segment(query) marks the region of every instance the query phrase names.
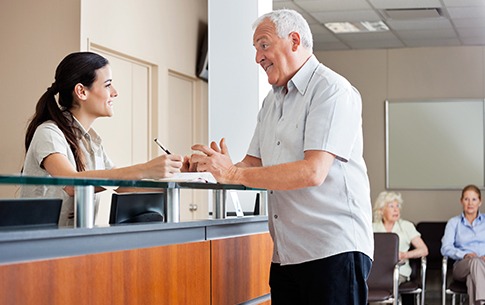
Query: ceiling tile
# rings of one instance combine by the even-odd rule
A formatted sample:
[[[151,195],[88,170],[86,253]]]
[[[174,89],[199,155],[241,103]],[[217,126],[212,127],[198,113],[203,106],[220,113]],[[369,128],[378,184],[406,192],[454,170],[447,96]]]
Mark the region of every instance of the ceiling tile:
[[[458,6],[485,6],[485,1],[481,0],[443,0],[445,5],[449,7]]]
[[[313,17],[305,10],[304,10],[296,5],[291,1],[282,1],[280,2],[273,2],[273,9],[291,9],[296,11],[300,13],[306,20],[309,24],[317,23],[318,21]]]
[[[480,27],[485,27],[485,19],[483,18],[475,18],[473,19],[453,19],[452,21],[456,28],[461,28]]]
[[[335,35],[341,40],[346,43],[354,41],[367,41],[365,40],[374,41],[381,41],[390,40],[390,41],[394,40],[398,40],[395,35],[391,32],[365,32],[361,33],[350,33]]]
[[[439,0],[369,0],[370,3],[376,8],[380,9],[384,9],[388,8],[388,9],[411,8],[429,8],[436,7],[440,8],[441,4]]]
[[[404,40],[404,43],[409,47],[422,47],[441,46],[457,46],[461,45],[460,40],[456,39],[457,38],[453,38],[451,39],[431,39],[409,40]]]
[[[274,0],[273,5],[275,9],[285,8],[294,9],[301,13],[310,25],[314,38],[314,50],[340,50],[374,48],[388,48],[411,47],[475,45],[485,46],[485,0],[292,0]],[[335,34],[329,32],[322,24],[328,22],[345,22],[374,21],[378,20],[385,22],[391,30],[387,32]],[[442,17],[432,18],[416,18],[412,20],[400,20],[388,18],[384,9],[421,9],[423,8],[441,8]]]
[[[322,23],[331,22],[338,22],[347,21],[351,22],[366,21],[377,21],[381,20],[380,16],[376,12],[372,10],[360,10],[358,11],[336,11],[320,12],[316,12],[311,14],[315,19]]]
[[[350,49],[350,47],[341,42],[315,42],[314,45],[314,51],[334,50],[343,50]]]
[[[477,7],[455,7],[453,8],[448,8],[448,12],[450,16],[452,19],[467,18],[484,18],[485,20],[485,7],[475,8]]]
[[[466,45],[484,45],[485,43],[485,37],[481,36],[482,37],[466,37],[461,39],[462,42]]]
[[[448,19],[444,18],[435,19],[411,20],[388,20],[385,22],[391,29],[396,30],[406,30],[429,29],[447,29],[452,28],[452,24]]]
[[[458,28],[457,31],[460,37],[485,37],[485,28],[483,27],[477,27],[475,28]]]
[[[325,26],[319,23],[317,24],[310,25],[310,28],[313,35],[320,34],[324,34],[331,35],[333,36],[332,32],[328,30]]]
[[[398,40],[391,40],[377,41],[368,40],[364,41],[353,41],[348,43],[352,48],[353,49],[374,49],[393,48],[399,48],[406,47]]]
[[[314,12],[329,11],[342,10],[346,11],[347,10],[362,10],[371,9],[371,6],[364,0],[293,0],[297,5],[306,10]]]
[[[434,30],[423,30],[397,31],[396,34],[401,38],[404,40],[421,39],[449,39],[456,38],[456,34],[453,29],[436,29]]]

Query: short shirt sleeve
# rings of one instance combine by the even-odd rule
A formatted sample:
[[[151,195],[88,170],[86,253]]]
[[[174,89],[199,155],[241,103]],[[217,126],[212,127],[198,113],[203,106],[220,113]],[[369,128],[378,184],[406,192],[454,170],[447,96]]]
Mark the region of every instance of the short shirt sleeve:
[[[307,119],[306,125],[304,150],[325,150],[335,155],[342,161],[348,161],[350,157],[355,141],[361,129],[361,111],[360,96],[358,92],[349,85],[343,84],[334,84],[328,88],[317,93],[319,96],[314,97]]]
[[[53,123],[44,123],[38,127],[34,134],[31,144],[30,150],[34,152],[33,156],[40,167],[45,158],[50,155],[54,153],[59,153],[69,157],[68,155],[70,152],[69,146],[61,130]]]

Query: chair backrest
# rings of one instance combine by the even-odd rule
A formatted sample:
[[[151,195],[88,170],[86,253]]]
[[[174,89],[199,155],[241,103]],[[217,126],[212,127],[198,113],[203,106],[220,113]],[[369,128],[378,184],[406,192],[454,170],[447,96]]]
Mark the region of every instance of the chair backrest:
[[[421,222],[416,225],[417,231],[421,233],[421,237],[427,246],[428,248],[427,265],[427,269],[441,270],[442,265],[441,244],[441,240],[444,234],[444,231],[446,226],[446,222]]]
[[[399,260],[399,238],[397,234],[393,233],[374,233],[374,259],[368,281],[369,293],[374,289],[386,290],[392,293],[394,284],[393,280],[394,269]]]
[[[166,211],[165,198],[163,193],[159,192],[138,192],[136,193],[113,193],[112,197],[109,222],[111,224],[127,223],[146,222],[152,222],[157,221],[162,223],[165,219]]]
[[[411,269],[410,281],[422,282],[421,281],[421,271],[422,273],[421,266],[421,258],[411,258],[413,259],[409,259],[409,261]],[[411,249],[409,250],[411,250],[415,247],[411,247]]]
[[[34,228],[39,227],[55,227],[58,225],[58,221],[62,205],[62,199],[54,198],[17,198],[13,199],[0,199],[0,227],[4,228],[25,228],[30,227]]]

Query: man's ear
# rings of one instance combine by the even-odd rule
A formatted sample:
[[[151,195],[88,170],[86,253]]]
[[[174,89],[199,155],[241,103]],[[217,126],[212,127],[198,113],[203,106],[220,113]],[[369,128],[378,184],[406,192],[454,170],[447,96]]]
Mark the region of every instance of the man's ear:
[[[296,51],[300,45],[301,43],[301,39],[299,33],[295,32],[291,32],[289,35],[292,43],[292,51]]]
[[[79,83],[75,85],[74,89],[74,93],[77,98],[81,100],[86,100],[87,98],[87,91],[83,84]]]

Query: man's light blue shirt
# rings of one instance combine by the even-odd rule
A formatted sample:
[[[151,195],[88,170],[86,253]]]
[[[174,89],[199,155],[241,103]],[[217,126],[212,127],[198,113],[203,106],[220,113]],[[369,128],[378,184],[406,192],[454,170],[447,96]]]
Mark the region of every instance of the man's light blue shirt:
[[[462,213],[461,215],[451,218],[448,222],[446,226],[444,235],[442,239],[441,254],[455,260],[462,260],[467,253],[475,253],[479,256],[485,256],[485,214],[480,213],[471,225]]]

